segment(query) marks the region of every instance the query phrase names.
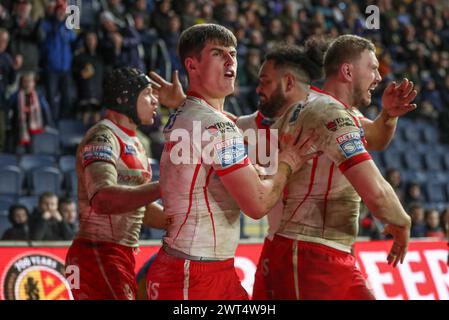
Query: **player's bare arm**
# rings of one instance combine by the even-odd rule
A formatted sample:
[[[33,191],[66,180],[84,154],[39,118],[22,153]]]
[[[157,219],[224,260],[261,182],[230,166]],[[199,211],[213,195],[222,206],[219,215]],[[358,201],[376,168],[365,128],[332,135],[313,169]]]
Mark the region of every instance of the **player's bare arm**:
[[[358,193],[368,208],[373,214],[377,218],[387,224],[385,231],[393,236],[394,242],[388,257],[388,262],[396,266],[398,262],[402,262],[406,253],[410,235],[411,219],[404,210],[394,191],[387,181],[383,178],[373,161],[369,160],[360,163],[346,170],[344,174]]]
[[[236,201],[243,212],[252,218],[259,219],[263,217],[276,203],[279,199],[287,182],[290,175],[300,169],[304,163],[316,155],[316,153],[310,153],[310,148],[316,140],[315,132],[311,131],[306,134],[302,135],[298,141],[294,141],[279,154],[279,163],[277,173],[266,180],[259,177],[258,172],[254,166],[250,165],[220,177],[223,184]]]
[[[147,227],[161,229],[167,229],[173,219],[166,214],[165,214],[163,206],[162,206],[156,202],[153,202],[146,206],[143,221],[143,225]]]
[[[416,98],[417,93],[412,82],[405,78],[399,84],[393,81],[388,85],[383,94],[382,99],[382,110],[377,118],[373,121],[365,118],[361,119],[365,130],[365,133],[368,144],[368,149],[373,150],[384,150],[390,143],[394,135],[398,119],[398,117],[402,116],[417,108],[417,106],[411,102]]]
[[[136,186],[127,186],[117,185],[117,172],[115,168],[112,164],[101,162],[95,162],[85,167],[86,180],[88,184],[97,181],[110,181],[110,183],[99,189],[93,196],[91,200],[91,203],[96,213],[103,214],[121,214],[132,211],[160,198],[159,182],[153,182]]]

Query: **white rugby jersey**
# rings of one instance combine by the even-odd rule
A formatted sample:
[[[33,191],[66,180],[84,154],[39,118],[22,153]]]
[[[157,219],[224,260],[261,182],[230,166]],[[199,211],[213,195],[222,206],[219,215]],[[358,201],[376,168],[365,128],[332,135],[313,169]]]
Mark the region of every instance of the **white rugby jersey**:
[[[280,147],[288,141],[297,128],[301,127],[305,130],[311,128],[315,129],[319,137],[314,147],[318,151],[323,151],[322,155],[309,160],[302,168],[291,177],[288,186],[288,194],[278,234],[293,239],[321,243],[349,253],[358,233],[358,222],[360,198],[355,190],[343,174],[349,168],[363,161],[370,160],[370,156],[366,149],[366,143],[362,126],[360,121],[361,113],[349,107],[330,95],[316,88],[312,88],[306,100],[294,107],[278,122],[274,126],[280,128]]]
[[[90,204],[92,197],[103,187],[115,185],[137,186],[151,181],[151,168],[145,151],[135,133],[117,125],[110,120],[106,119],[99,122],[88,131],[79,146],[77,152],[76,167],[78,178],[78,195],[80,218],[80,226],[77,237],[95,240],[112,242],[137,248],[140,231],[145,209],[142,207],[133,212],[109,215],[96,213]],[[116,175],[102,181],[92,181],[84,173],[84,168],[94,162],[106,165],[113,164],[116,169]],[[102,170],[101,166],[96,170]]]
[[[249,129],[258,130],[269,130],[274,120],[269,119],[264,117],[258,110],[252,114],[238,117],[236,121],[236,124],[240,130],[245,131]],[[276,204],[267,214],[268,227],[267,238],[272,240],[279,227],[281,221],[282,213],[284,205],[281,198]],[[252,148],[256,148],[256,146],[249,145],[248,149]],[[266,132],[265,136],[269,138],[269,136]],[[267,145],[269,142],[267,140]],[[283,193],[286,194],[286,191]],[[255,136],[258,137],[258,135]]]
[[[169,227],[166,235],[163,240],[165,244],[172,248],[189,255],[214,259],[226,259],[234,257],[240,234],[240,210],[237,204],[222,184],[219,177],[250,164],[245,150],[243,138],[236,125],[221,112],[215,109],[199,96],[189,92],[187,98],[182,106],[170,118],[164,129],[165,145],[161,158],[160,179],[160,185],[165,212],[173,218],[173,222]],[[208,140],[202,142],[201,135]]]

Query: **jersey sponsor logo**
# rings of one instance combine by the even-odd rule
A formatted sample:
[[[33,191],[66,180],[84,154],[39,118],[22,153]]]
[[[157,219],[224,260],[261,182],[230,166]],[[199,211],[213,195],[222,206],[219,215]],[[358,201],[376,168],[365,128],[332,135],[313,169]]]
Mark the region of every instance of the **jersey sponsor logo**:
[[[242,137],[237,137],[229,139],[220,142],[215,144],[215,150],[220,164],[223,169],[227,168],[234,164],[239,162],[244,159],[246,155],[244,143]]]
[[[326,124],[326,128],[330,131],[332,131],[334,132],[341,128],[346,127],[356,127],[356,126],[351,118],[347,117],[339,117],[341,118],[337,118],[332,121],[331,121]]]
[[[229,132],[237,132],[238,130],[235,124],[231,122],[217,122],[205,128],[213,135],[217,135],[218,133],[225,134]]]
[[[336,138],[337,142],[340,144],[344,143],[344,142],[356,139],[356,140],[360,140],[361,138],[361,136],[359,132],[350,132],[345,134],[344,134]]]
[[[135,148],[131,145],[126,145],[125,143],[124,149],[124,153],[127,155],[137,155],[137,152]]]
[[[343,152],[347,159],[355,155],[360,154],[366,152],[363,143],[360,139],[360,136],[359,138],[355,138],[349,139],[339,144],[340,148]]]
[[[63,263],[56,258],[46,254],[27,253],[16,258],[5,271],[2,277],[1,290],[2,288],[2,299],[9,300],[73,300],[69,285],[64,276],[65,272]]]
[[[111,162],[112,160],[112,147],[107,145],[106,146],[98,145],[85,145],[82,151],[82,162],[83,166],[95,161],[104,161]]]
[[[289,122],[290,124],[297,121],[299,114],[303,107],[303,105],[302,104],[298,104],[293,113],[290,119],[289,118]]]

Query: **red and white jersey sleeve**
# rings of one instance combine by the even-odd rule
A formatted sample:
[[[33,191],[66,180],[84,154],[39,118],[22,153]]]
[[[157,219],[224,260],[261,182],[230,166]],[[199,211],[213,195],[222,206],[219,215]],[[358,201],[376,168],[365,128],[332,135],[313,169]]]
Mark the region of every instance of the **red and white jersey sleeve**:
[[[78,237],[94,240],[112,242],[133,247],[137,246],[144,213],[144,206],[134,211],[115,215],[97,214],[91,206],[91,200],[99,190],[105,187],[115,185],[137,186],[151,181],[151,169],[149,165],[147,156],[141,143],[135,134],[120,127],[109,120],[102,120],[88,131],[78,148],[77,156],[78,195],[80,215],[80,228]],[[93,176],[87,175],[84,169],[95,163],[95,171]],[[95,172],[103,172],[100,179],[95,176]]]
[[[165,145],[161,160],[161,166],[160,185],[165,212],[173,218],[173,222],[169,227],[164,242],[172,248],[183,252],[189,255],[220,259],[225,259],[233,257],[239,240],[240,228],[240,210],[238,206],[221,182],[219,177],[239,169],[249,164],[249,160],[245,151],[243,137],[234,123],[223,114],[213,108],[200,98],[189,96],[182,108],[172,115],[164,129]]]
[[[318,151],[323,151],[322,155],[311,160],[291,178],[288,187],[288,195],[280,227],[279,234],[295,239],[322,243],[343,251],[350,252],[350,247],[353,243],[358,232],[358,220],[360,197],[342,173],[349,168],[371,158],[365,147],[366,143],[360,121],[355,113],[341,102],[326,93],[313,89],[305,102],[291,109],[282,120],[280,138],[281,149],[286,140],[293,138],[293,134],[297,128],[302,127],[304,132],[312,127],[317,133],[319,138],[313,148]]]

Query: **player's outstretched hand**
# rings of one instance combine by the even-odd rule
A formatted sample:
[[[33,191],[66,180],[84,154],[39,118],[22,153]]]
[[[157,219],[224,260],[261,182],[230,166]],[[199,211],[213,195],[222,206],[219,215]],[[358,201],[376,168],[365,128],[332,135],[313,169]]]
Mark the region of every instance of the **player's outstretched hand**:
[[[388,264],[393,264],[393,267],[396,267],[399,262],[402,264],[406,255],[409,241],[410,237],[410,227],[402,227],[396,226],[389,224],[387,224],[384,229],[383,233],[386,235],[388,234],[393,236],[393,244],[388,255],[387,260]]]
[[[291,139],[283,148],[283,149],[279,154],[279,163],[282,162],[286,163],[289,166],[293,173],[300,169],[304,163],[316,156],[321,154],[321,151],[315,152],[312,149],[312,147],[317,140],[318,136],[314,130],[309,130],[304,133],[300,132],[303,130],[298,129],[294,135],[296,138]]]
[[[414,83],[405,78],[398,84],[394,81],[389,83],[382,96],[382,107],[387,113],[391,117],[397,117],[402,116],[407,113],[417,108],[416,104],[410,103],[417,97],[417,90],[414,89]]]
[[[183,90],[182,86],[179,80],[178,72],[176,69],[172,74],[172,82],[167,81],[155,72],[151,71],[149,75],[152,80],[158,84],[158,86],[154,86],[153,89],[155,93],[158,97],[159,103],[171,109],[177,108],[182,104],[186,97]]]

